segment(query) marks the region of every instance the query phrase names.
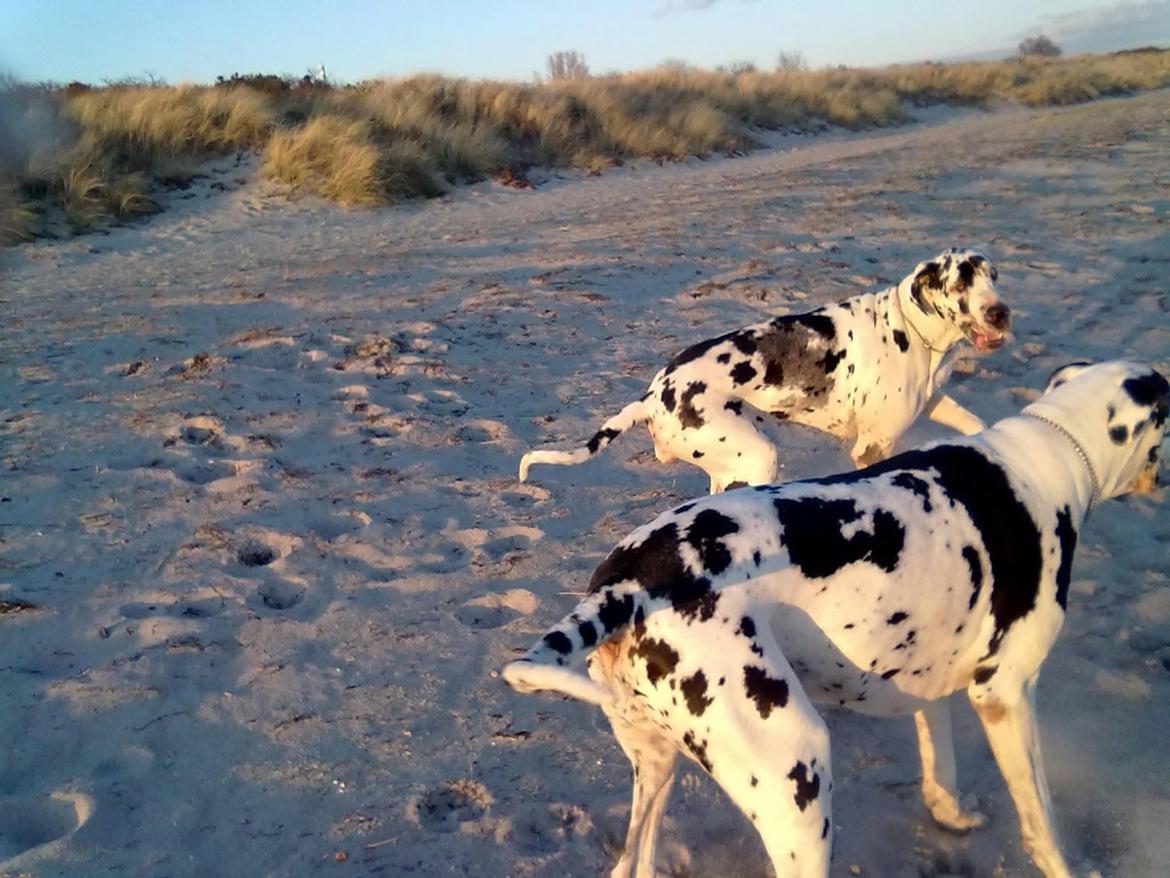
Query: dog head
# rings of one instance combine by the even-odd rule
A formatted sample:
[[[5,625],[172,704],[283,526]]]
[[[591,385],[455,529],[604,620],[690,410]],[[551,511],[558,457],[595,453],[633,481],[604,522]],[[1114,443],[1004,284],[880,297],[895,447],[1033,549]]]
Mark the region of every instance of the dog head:
[[[1045,394],[1025,411],[1033,408],[1064,426],[1083,444],[1097,470],[1102,499],[1128,493],[1151,493],[1158,484],[1159,451],[1170,423],[1170,385],[1165,377],[1149,366],[1122,361],[1112,361],[1094,365],[1082,361],[1059,368],[1049,378]]]
[[[979,351],[986,352],[998,349],[1005,343],[1010,326],[1010,309],[1000,298],[995,288],[998,272],[988,256],[980,250],[949,248],[933,259],[917,266],[910,282],[910,297],[914,305],[926,316],[940,318],[952,326]]]

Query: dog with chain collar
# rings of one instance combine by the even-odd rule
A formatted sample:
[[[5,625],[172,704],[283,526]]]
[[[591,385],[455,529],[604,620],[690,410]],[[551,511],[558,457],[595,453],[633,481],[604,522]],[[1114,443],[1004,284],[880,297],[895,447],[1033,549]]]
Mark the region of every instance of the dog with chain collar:
[[[914,713],[922,762],[924,800],[937,822],[959,830],[979,826],[983,816],[961,810],[945,696],[966,689],[1019,814],[1024,847],[1046,878],[1071,878],[1053,827],[1033,700],[1038,673],[1063,624],[1079,530],[1093,504],[1124,493],[1153,491],[1170,408],[1170,383],[1148,366],[1116,361],[1096,365],[1072,364],[1055,372],[1039,400],[977,435],[899,454],[863,470],[825,478],[730,491],[683,504],[633,532],[595,570],[587,597],[501,676],[518,691],[554,690],[602,706],[634,768],[634,795],[626,846],[612,878],[653,878],[657,835],[680,751],[703,766],[758,829],[777,876],[827,877],[832,839],[832,769],[827,730],[813,701],[880,717]]]

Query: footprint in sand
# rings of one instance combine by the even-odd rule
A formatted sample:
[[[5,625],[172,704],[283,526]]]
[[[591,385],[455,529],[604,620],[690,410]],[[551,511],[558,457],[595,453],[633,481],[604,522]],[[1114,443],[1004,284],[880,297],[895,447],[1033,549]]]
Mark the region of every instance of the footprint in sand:
[[[247,536],[235,547],[236,560],[242,567],[257,571],[267,568],[272,571],[257,587],[256,594],[261,604],[269,609],[288,610],[301,603],[308,591],[305,583],[285,570],[276,568],[283,567],[280,562],[295,548],[298,542],[296,538],[272,531],[263,531]]]
[[[503,505],[514,511],[521,511],[529,509],[547,501],[551,495],[548,490],[533,484],[524,483],[522,484],[514,484],[509,487],[498,492],[497,497]]]
[[[182,465],[176,469],[176,473],[182,480],[196,485],[205,486],[236,475],[236,468],[229,463],[221,461],[214,461],[210,462],[195,462]]]
[[[91,797],[75,792],[58,791],[43,797],[12,795],[0,795],[0,870],[7,874],[31,862],[38,853],[47,852],[50,846],[61,843],[85,824],[95,811],[95,802]]]
[[[532,806],[521,808],[512,821],[512,837],[517,848],[526,856],[541,856],[554,853],[564,847],[567,841],[584,837],[593,832],[594,824],[588,812],[580,806],[563,803],[554,803],[546,807]]]
[[[453,434],[453,441],[460,443],[471,443],[482,444],[511,438],[511,433],[507,426],[499,422],[485,419],[480,419],[467,422],[456,429]]]
[[[129,746],[110,757],[99,762],[94,768],[93,775],[96,779],[103,780],[109,779],[118,780],[136,779],[145,776],[153,767],[156,760],[154,752],[147,748],[139,746]]]
[[[280,327],[254,327],[226,340],[222,345],[225,350],[235,350],[228,355],[231,362],[254,370],[285,372],[296,368],[300,359],[300,352],[297,347],[295,339],[281,331]]]
[[[170,448],[184,458],[173,465],[175,474],[182,480],[195,485],[227,490],[236,485],[236,480],[243,481],[251,471],[261,466],[256,460],[233,461],[222,459],[221,455],[232,456],[255,448],[255,443],[248,438],[235,436],[226,431],[222,422],[215,417],[203,415],[185,419],[164,441],[164,447]]]
[[[281,610],[288,610],[301,603],[307,590],[299,584],[277,580],[264,582],[258,589],[257,593],[264,605],[270,609]]]
[[[484,785],[471,779],[466,778],[445,782],[441,787],[413,797],[407,803],[406,818],[422,828],[437,832],[448,832],[457,831],[462,823],[477,820],[485,816],[494,799]]]
[[[235,544],[237,560],[246,567],[265,567],[289,556],[301,543],[301,538],[273,530],[254,527],[249,527],[246,532],[240,534]]]
[[[369,516],[360,510],[353,510],[314,518],[308,522],[309,531],[325,542],[333,542],[345,536],[357,533],[369,525],[371,520]]]
[[[468,601],[453,612],[455,617],[464,624],[472,628],[485,629],[500,627],[520,617],[532,614],[539,605],[539,600],[534,593],[522,588],[516,588],[505,592],[483,595]]]
[[[183,425],[180,432],[181,440],[190,445],[203,446],[216,444],[223,433],[223,424],[213,417],[205,416],[199,416],[188,419]]]
[[[134,602],[122,605],[118,613],[125,619],[138,620],[161,616],[188,618],[208,618],[220,614],[225,608],[226,602],[223,597],[217,595],[201,598],[195,598],[156,603]]]
[[[279,557],[277,548],[257,539],[250,539],[240,546],[237,551],[237,561],[246,567],[262,567],[270,564]]]
[[[495,562],[513,552],[526,550],[544,537],[544,532],[537,528],[521,525],[514,525],[505,527],[489,529],[476,528],[448,531],[443,534],[447,539],[482,559]]]
[[[333,397],[343,405],[358,424],[357,428],[369,444],[378,445],[388,444],[406,434],[412,433],[419,421],[414,415],[394,412],[369,400],[369,389],[363,385],[357,384],[340,387]]]

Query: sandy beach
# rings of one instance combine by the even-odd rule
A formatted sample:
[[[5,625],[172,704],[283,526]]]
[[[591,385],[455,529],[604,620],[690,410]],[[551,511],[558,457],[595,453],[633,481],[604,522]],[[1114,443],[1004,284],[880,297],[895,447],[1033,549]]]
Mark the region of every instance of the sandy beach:
[[[575,603],[594,565],[631,529],[708,486],[697,468],[656,463],[646,431],[634,430],[588,466],[534,468],[530,484],[515,479],[520,454],[537,444],[578,442],[643,389],[663,361],[687,344],[757,320],[891,284],[947,245],[981,245],[997,261],[1000,293],[1014,307],[1016,340],[999,353],[966,359],[951,381],[954,398],[990,423],[1035,398],[1050,370],[1073,359],[1127,357],[1170,366],[1170,91],[1065,108],[934,113],[911,127],[816,137],[770,136],[771,148],[743,157],[665,165],[636,161],[597,177],[547,171],[532,190],[482,182],[431,202],[367,212],[285,195],[257,179],[255,159],[226,157],[149,221],[103,234],[0,250],[0,758],[0,876],[598,876],[617,860],[629,810],[630,771],[599,710],[571,701],[513,694],[494,674]],[[1058,825],[1076,874],[1160,878],[1170,865],[1170,587],[1170,511],[1163,492],[1102,505],[1081,535],[1066,626],[1039,682],[1040,721]],[[971,709],[954,699],[960,785],[991,825],[964,837],[934,827],[920,798],[912,722],[829,713],[836,767],[834,876],[1031,878],[1014,810]],[[663,830],[661,874],[681,878],[771,875],[757,834],[697,765],[684,765]],[[849,467],[844,449],[809,430],[776,427],[786,479],[822,475]],[[925,422],[906,435],[906,447],[947,434]]]

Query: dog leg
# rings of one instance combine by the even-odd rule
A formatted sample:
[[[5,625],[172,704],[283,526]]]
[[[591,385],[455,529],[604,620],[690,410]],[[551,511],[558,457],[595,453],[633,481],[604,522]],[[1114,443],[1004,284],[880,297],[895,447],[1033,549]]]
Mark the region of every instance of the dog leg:
[[[964,812],[960,806],[957,787],[949,700],[934,701],[914,715],[923,774],[922,789],[924,800],[935,821],[946,828],[958,831],[965,831],[983,826],[986,822],[986,816],[977,812]]]
[[[982,723],[998,766],[1005,780],[1019,815],[1023,845],[1037,867],[1048,878],[1071,878],[1071,874],[1063,858],[1052,826],[1050,796],[1043,769],[1038,730],[1035,723],[1034,695],[1035,677],[1010,699],[1004,700],[1003,681],[994,681],[1000,684],[994,693],[988,688],[973,685],[968,691],[970,699]]]
[[[668,444],[660,441],[655,429],[655,422],[652,418],[645,423],[652,440],[655,457],[660,463],[667,464],[675,462],[678,460],[677,456],[672,452]]]
[[[782,674],[772,665],[765,675],[769,679],[784,679],[793,683],[787,705],[776,708],[768,718],[762,717],[754,702],[737,699],[734,705],[713,705],[709,736],[696,736],[712,776],[758,830],[777,875],[804,878],[828,878],[832,839],[831,797],[832,779],[828,730],[790,671]]]
[[[929,400],[924,408],[924,414],[933,421],[952,428],[965,435],[972,435],[986,429],[984,422],[949,396],[939,391]]]
[[[756,428],[748,414],[736,414],[736,410],[725,408],[725,398],[708,395],[703,398],[707,406],[704,410],[705,424],[700,428],[683,431],[677,440],[682,446],[677,456],[703,469],[711,479],[711,494],[718,493],[733,483],[740,482],[750,485],[773,484],[778,478],[779,458],[775,446]]]
[[[831,801],[832,783],[829,731],[807,696],[764,619],[738,615],[730,605],[719,608],[738,621],[735,635],[729,638],[728,625],[717,616],[708,623],[691,623],[681,633],[691,641],[719,644],[703,656],[702,669],[706,685],[699,698],[690,686],[695,676],[684,677],[678,690],[688,696],[684,727],[672,716],[673,731],[682,736],[682,745],[694,755],[753,824],[761,836],[777,876],[828,878],[832,839]]]
[[[893,448],[894,438],[887,436],[875,436],[863,434],[859,434],[850,455],[854,466],[859,469],[867,467],[888,457]]]
[[[674,778],[677,751],[672,743],[656,728],[648,724],[636,724],[607,709],[614,733],[633,766],[633,798],[629,825],[624,850],[610,878],[654,878],[658,832]]]
[[[629,700],[639,702],[638,713],[654,719],[648,729],[700,763],[758,830],[778,877],[828,878],[832,834],[831,811],[832,776],[828,732],[778,645],[763,613],[754,618],[749,604],[727,598],[710,618],[666,610],[648,615],[637,634],[631,634],[631,651],[614,653],[615,664],[611,670],[594,663],[589,673],[610,675],[627,696],[617,702],[622,717],[634,716]],[[637,861],[637,878],[651,878],[654,836],[666,801],[668,767],[649,768],[644,792],[636,792],[627,849],[613,875],[628,878],[630,863]],[[614,722],[615,731],[629,751],[637,749],[638,775],[642,775],[647,754],[657,752],[643,744],[644,738]],[[646,660],[646,654],[675,658],[668,663]],[[675,648],[684,643],[695,645],[687,654]],[[636,824],[639,812],[646,814],[639,834]],[[656,797],[651,792],[656,783],[662,791]]]

